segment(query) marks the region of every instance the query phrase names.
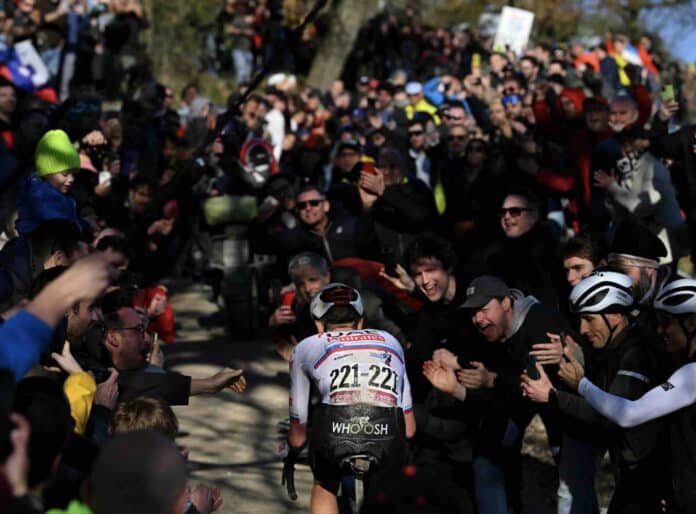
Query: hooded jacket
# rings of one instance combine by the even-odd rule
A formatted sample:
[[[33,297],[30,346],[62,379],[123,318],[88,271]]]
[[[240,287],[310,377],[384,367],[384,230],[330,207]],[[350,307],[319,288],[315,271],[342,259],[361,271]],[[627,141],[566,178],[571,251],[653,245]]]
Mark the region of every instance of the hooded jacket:
[[[541,414],[548,429],[554,425],[548,425],[552,419],[550,409],[533,403],[522,396],[520,385],[520,376],[527,366],[531,364],[529,354],[534,344],[549,342],[548,333],[562,334],[572,333],[561,315],[555,311],[543,305],[534,296],[525,296],[519,291],[512,290],[511,295],[513,302],[513,319],[501,341],[486,343],[491,350],[490,361],[484,363],[489,370],[497,373],[493,388],[468,391],[468,398],[472,401],[484,406],[486,414],[481,432],[483,437],[480,451],[498,451],[507,426],[508,419],[512,420],[522,432],[536,413]],[[545,371],[554,383],[558,383],[557,366],[545,366]]]

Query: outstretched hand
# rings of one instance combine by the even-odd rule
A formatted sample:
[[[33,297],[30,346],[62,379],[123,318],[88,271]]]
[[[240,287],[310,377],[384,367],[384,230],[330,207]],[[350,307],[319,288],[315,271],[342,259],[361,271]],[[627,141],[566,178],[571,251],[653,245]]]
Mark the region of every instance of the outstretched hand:
[[[458,382],[454,370],[437,364],[432,361],[426,361],[423,365],[423,373],[427,380],[437,389],[443,392],[454,396],[463,400],[466,394],[466,388]]]
[[[189,499],[196,509],[200,514],[209,514],[219,509],[223,502],[220,490],[213,486],[205,484],[199,484],[189,491]]]
[[[397,278],[387,274],[384,268],[379,271],[379,276],[385,279],[392,284],[396,288],[410,292],[414,290],[416,286],[415,283],[406,271],[401,265],[397,264],[395,268],[397,274]]]
[[[547,337],[549,338],[549,342],[535,344],[532,346],[533,350],[529,354],[535,357],[536,361],[543,365],[558,365],[561,361],[563,357],[563,344],[561,341],[561,337],[559,334],[547,333]]]
[[[220,371],[213,376],[216,384],[216,389],[220,391],[225,388],[232,389],[234,392],[239,393],[243,392],[246,388],[246,380],[243,374],[243,370],[239,369],[226,368]]]
[[[495,373],[489,371],[482,362],[474,361],[469,362],[471,368],[463,368],[457,371],[456,375],[459,381],[467,388],[471,389],[492,388],[496,377]]]

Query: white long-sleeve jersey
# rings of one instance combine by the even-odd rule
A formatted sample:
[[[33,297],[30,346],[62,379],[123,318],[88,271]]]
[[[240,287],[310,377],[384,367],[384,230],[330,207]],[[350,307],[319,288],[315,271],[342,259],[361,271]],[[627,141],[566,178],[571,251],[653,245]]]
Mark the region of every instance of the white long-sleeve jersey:
[[[293,421],[305,424],[307,420],[310,386],[313,382],[321,393],[322,403],[329,405],[369,404],[379,407],[398,407],[407,412],[413,409],[410,386],[406,372],[404,354],[400,343],[387,332],[376,330],[355,330],[346,332],[331,332],[314,335],[303,340],[294,349],[290,364],[291,389],[290,404],[290,416]]]
[[[622,427],[633,427],[654,419],[668,415],[696,402],[696,363],[689,363],[676,371],[665,383],[650,390],[640,398],[633,401],[607,393],[596,386],[586,378],[582,379],[579,385],[579,392],[593,408],[612,421]]]

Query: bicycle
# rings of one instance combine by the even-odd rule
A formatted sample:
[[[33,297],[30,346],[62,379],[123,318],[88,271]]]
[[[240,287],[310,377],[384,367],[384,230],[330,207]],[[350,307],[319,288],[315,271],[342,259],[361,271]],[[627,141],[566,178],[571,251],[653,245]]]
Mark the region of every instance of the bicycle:
[[[374,456],[367,454],[357,454],[342,458],[340,467],[343,472],[341,477],[339,493],[337,499],[340,514],[359,514],[364,500],[364,483],[367,476],[377,462],[377,460]],[[282,485],[286,486],[288,496],[292,501],[296,501],[298,497],[295,487],[294,478],[294,462],[288,462],[283,466]]]

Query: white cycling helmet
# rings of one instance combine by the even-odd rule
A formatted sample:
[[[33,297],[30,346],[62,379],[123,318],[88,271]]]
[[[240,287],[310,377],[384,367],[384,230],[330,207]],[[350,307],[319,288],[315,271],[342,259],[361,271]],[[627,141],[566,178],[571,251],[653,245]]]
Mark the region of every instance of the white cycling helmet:
[[[578,283],[571,292],[569,300],[572,312],[579,314],[587,313],[598,314],[629,310],[634,305],[634,299],[632,293],[632,279],[621,273],[609,271],[599,271],[593,273]]]
[[[689,278],[679,278],[663,285],[656,296],[654,303],[654,308],[672,315],[692,314],[696,312],[696,280]]]
[[[355,309],[359,316],[363,316],[364,309],[361,297],[357,290],[343,283],[330,283],[323,288],[319,293],[315,295],[310,304],[310,312],[313,318],[318,320],[324,317],[333,306],[349,305]]]

